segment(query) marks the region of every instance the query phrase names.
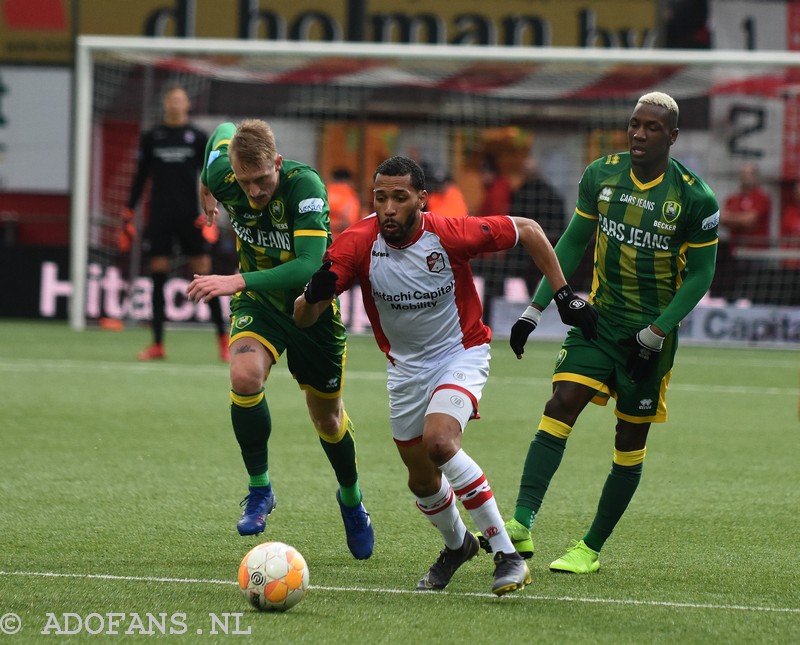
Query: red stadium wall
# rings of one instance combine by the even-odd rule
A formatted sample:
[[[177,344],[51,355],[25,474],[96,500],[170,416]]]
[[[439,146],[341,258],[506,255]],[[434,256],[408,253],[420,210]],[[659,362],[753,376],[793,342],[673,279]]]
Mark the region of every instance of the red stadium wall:
[[[61,246],[68,247],[69,241],[70,195],[53,195],[0,192],[0,237],[5,245]]]

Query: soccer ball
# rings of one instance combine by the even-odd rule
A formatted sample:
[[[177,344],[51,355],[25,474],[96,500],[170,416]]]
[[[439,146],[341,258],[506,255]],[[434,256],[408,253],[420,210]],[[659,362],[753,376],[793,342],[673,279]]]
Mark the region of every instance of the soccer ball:
[[[240,564],[238,572],[238,584],[247,601],[258,609],[264,611],[286,611],[299,603],[305,596],[308,588],[309,578],[308,568],[304,558],[294,547],[280,542],[266,542],[255,547],[246,554]]]

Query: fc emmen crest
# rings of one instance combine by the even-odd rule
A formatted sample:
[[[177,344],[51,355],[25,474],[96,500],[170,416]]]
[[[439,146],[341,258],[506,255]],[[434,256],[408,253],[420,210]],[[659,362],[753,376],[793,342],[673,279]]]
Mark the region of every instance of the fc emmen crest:
[[[444,270],[445,266],[444,257],[441,252],[433,252],[426,258],[428,269],[432,272],[439,273]]]

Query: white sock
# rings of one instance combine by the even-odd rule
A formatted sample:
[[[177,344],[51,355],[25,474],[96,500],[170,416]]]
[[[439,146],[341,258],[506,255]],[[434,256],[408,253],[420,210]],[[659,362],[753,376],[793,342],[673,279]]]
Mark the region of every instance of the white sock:
[[[432,496],[417,498],[417,507],[440,532],[447,547],[453,549],[461,548],[467,528],[461,518],[456,505],[454,492],[446,477],[442,475],[440,490]]]
[[[461,448],[451,460],[439,467],[451,483],[456,495],[469,513],[478,528],[491,544],[493,552],[513,553],[515,550],[505,530],[504,523],[499,511],[489,483],[480,467]]]

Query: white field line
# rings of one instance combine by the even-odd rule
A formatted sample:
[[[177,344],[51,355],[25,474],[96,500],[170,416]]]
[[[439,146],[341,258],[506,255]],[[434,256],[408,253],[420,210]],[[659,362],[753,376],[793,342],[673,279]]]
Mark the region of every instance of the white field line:
[[[133,363],[102,361],[21,359],[14,361],[7,359],[0,359],[0,372],[12,373],[42,371],[70,371],[108,372],[149,375],[160,374],[190,377],[199,375],[227,377],[227,368],[224,364],[216,365],[171,365],[167,363]],[[798,392],[796,373],[792,372],[787,379],[792,385],[788,387],[767,387],[752,385],[740,385],[671,383],[669,387],[670,391],[740,395],[759,395],[796,396]],[[490,375],[488,384],[531,385],[549,385],[551,381],[549,377],[500,377]],[[347,380],[378,381],[386,381],[386,372],[377,372],[348,370],[346,374]],[[289,373],[282,364],[272,369],[270,378],[290,378]],[[742,369],[746,365],[737,365],[735,373],[747,375]],[[793,365],[792,369],[800,370],[800,365]],[[782,366],[789,368],[789,362]],[[730,370],[734,369],[731,363]]]
[[[694,603],[663,601],[654,601],[630,599],[615,599],[535,595],[521,592],[503,598],[521,601],[578,602],[582,603],[661,607],[734,611],[791,613],[800,613],[800,608]],[[93,580],[114,580],[119,581],[211,585],[237,585],[235,581],[226,580],[181,578],[146,576],[126,576],[106,574],[89,574],[19,571],[0,571],[0,576],[18,576],[44,578],[75,578]],[[311,585],[308,589],[322,591],[350,592],[382,594],[427,595],[427,592],[404,589],[390,589],[359,587],[336,587]],[[436,594],[454,597],[475,597],[498,598],[492,593],[462,593],[442,591]]]

